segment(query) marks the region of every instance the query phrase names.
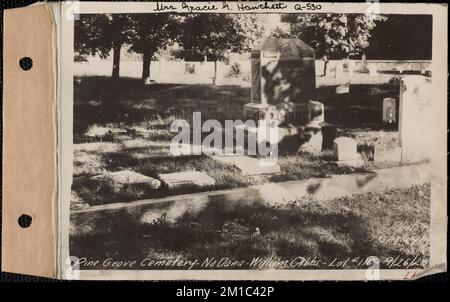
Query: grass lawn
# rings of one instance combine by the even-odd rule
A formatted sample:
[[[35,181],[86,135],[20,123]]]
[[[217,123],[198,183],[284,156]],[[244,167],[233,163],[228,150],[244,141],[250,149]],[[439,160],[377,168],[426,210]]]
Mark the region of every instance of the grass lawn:
[[[74,82],[74,179],[72,189],[73,202],[72,206],[76,208],[92,205],[136,200],[204,190],[211,190],[240,187],[271,181],[281,181],[359,172],[365,172],[378,166],[373,163],[373,145],[377,143],[390,144],[398,144],[398,132],[382,129],[380,124],[381,116],[381,101],[383,97],[392,96],[392,87],[387,84],[367,84],[355,85],[348,97],[336,96],[335,86],[322,84],[318,89],[318,99],[324,103],[326,120],[337,125],[339,135],[349,136],[357,139],[359,151],[365,160],[365,165],[359,169],[340,167],[330,164],[331,153],[327,151],[314,155],[306,153],[280,155],[278,162],[281,167],[281,173],[277,175],[254,177],[242,175],[235,167],[218,162],[206,156],[187,156],[173,157],[169,151],[169,143],[174,134],[169,131],[169,125],[175,118],[190,118],[193,111],[201,111],[203,121],[209,118],[221,120],[242,118],[243,105],[250,101],[250,88],[235,86],[153,84],[145,87],[139,80],[125,79],[115,82],[103,77],[86,77]],[[127,169],[157,178],[159,173],[166,173],[195,170],[206,172],[217,181],[215,186],[204,188],[193,187],[170,191],[165,188],[154,190],[145,185],[127,186],[118,189],[113,184],[103,180],[94,180],[89,177],[109,171],[119,171]]]
[[[366,269],[365,259],[374,255],[380,259],[382,268],[400,268],[390,266],[393,259],[412,260],[417,261],[409,268],[423,268],[429,264],[429,222],[430,184],[402,189],[392,189],[380,192],[361,194],[321,202],[307,197],[278,206],[243,200],[236,202],[227,202],[223,200],[211,200],[206,204],[190,207],[182,204],[150,205],[145,209],[124,209],[113,212],[87,213],[72,217],[71,255],[91,259],[135,260],[139,262],[144,259],[169,260],[179,259],[189,261],[196,259],[201,263],[207,258],[225,259],[227,263],[242,263],[242,266],[204,267],[194,267],[194,269],[266,269],[270,268],[285,269],[327,269],[355,268]],[[316,259],[319,264],[308,266],[292,266],[292,260],[299,257]],[[250,264],[257,258],[272,257],[273,261],[261,266]],[[168,220],[164,214],[169,211],[178,213],[175,219]],[[138,266],[133,269],[152,269],[145,266]],[[98,269],[99,265],[80,269]],[[156,213],[164,213],[159,217],[154,217]],[[153,269],[164,269],[164,267],[153,267]]]

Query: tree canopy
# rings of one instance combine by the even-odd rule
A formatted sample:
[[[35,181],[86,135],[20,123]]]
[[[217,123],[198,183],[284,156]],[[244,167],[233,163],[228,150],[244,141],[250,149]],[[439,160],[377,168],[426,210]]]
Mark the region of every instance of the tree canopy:
[[[296,37],[301,39],[311,46],[316,49],[316,57],[321,57],[326,56],[331,59],[342,59],[351,56],[360,55],[369,45],[369,40],[372,31],[378,23],[386,19],[382,17],[375,19],[371,18],[363,14],[289,14],[283,16],[282,20],[289,25],[287,30],[276,29],[271,35],[282,37]]]
[[[181,16],[170,14],[134,14],[132,16],[135,35],[131,39],[131,46],[129,50],[143,55],[143,59],[142,78],[145,79],[150,76],[150,67],[151,61],[157,51],[165,48],[175,40],[178,35],[179,27],[181,20]]]
[[[107,58],[113,50],[113,78],[117,78],[119,74],[120,53],[122,45],[130,42],[135,33],[133,22],[129,14],[84,14],[80,16],[79,20],[75,20],[74,33],[74,48],[77,53],[83,55],[98,55],[102,58]]]
[[[241,53],[245,51],[249,51],[256,42],[262,35],[264,27],[258,16],[249,14],[242,15],[238,14],[191,14],[186,16],[182,24],[180,33],[178,37],[178,41],[182,48],[178,55],[186,59],[206,60],[217,61],[226,61],[230,52]]]

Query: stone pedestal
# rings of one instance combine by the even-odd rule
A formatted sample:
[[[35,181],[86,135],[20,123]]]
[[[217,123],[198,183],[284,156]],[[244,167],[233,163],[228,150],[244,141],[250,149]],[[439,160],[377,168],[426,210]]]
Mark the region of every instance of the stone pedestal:
[[[320,123],[324,122],[324,105],[318,101],[310,101],[302,103],[295,103],[289,102],[273,105],[251,102],[244,105],[244,119],[257,121],[262,119],[263,120],[275,119],[278,120],[280,125],[286,125],[290,124],[297,125],[301,125],[313,127],[319,127]]]
[[[251,102],[244,105],[244,120],[252,120],[256,122],[259,120],[276,119],[277,119],[277,115],[276,117],[277,112],[276,107],[271,105],[253,102]]]
[[[274,119],[278,120],[279,127],[278,135],[278,139],[281,144],[279,149],[282,153],[285,151],[291,153],[299,150],[316,153],[322,151],[323,147],[323,142],[322,129],[325,120],[324,111],[324,105],[316,101],[309,101],[307,102],[298,104],[292,103],[286,103],[275,105],[266,105],[252,102],[245,105],[244,110],[245,120],[250,119],[255,121],[256,124],[258,120],[269,120]],[[291,142],[292,146],[287,145]],[[292,149],[296,146],[296,150]]]

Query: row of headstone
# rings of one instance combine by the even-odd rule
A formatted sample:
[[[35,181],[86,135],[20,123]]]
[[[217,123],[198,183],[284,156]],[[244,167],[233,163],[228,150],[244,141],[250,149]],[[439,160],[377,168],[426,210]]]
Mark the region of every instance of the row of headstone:
[[[281,121],[281,125],[288,123],[303,127],[299,134],[307,138],[301,149],[316,151],[330,148],[335,130],[333,126],[325,123],[323,104],[313,101],[315,88],[315,72],[314,65],[310,62],[314,60],[314,50],[299,39],[280,39],[270,38],[265,40],[261,48],[252,51],[252,77],[251,102],[244,107],[244,113],[247,117],[257,119],[275,117]],[[427,88],[429,80],[420,76],[406,76],[402,82],[402,90],[400,94],[400,109],[398,114],[396,100],[392,98],[383,99],[382,122],[389,126],[399,124],[402,160],[408,161],[415,157],[421,157],[421,148],[415,148],[424,145],[421,138],[417,143],[417,134],[423,129],[413,129],[418,125],[423,128],[427,118],[425,113],[428,109],[430,92],[421,92]],[[348,84],[338,88],[337,93],[348,93]],[[424,97],[428,97],[428,101],[424,101]],[[284,131],[288,134],[293,131]],[[321,113],[315,116],[315,112]]]
[[[113,184],[116,189],[120,190],[130,185],[145,185],[154,190],[158,190],[162,185],[170,190],[177,189],[188,186],[206,187],[215,185],[215,180],[205,172],[197,171],[187,171],[164,174],[159,174],[159,179],[154,178],[129,170],[122,170],[124,171],[111,172],[107,172],[103,174],[92,177],[91,179],[109,182]]]

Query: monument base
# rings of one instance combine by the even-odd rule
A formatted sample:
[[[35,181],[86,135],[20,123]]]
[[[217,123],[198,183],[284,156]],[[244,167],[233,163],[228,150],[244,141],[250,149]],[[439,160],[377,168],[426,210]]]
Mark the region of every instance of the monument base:
[[[278,120],[280,125],[285,125],[289,124],[298,125],[305,125],[311,122],[314,118],[313,116],[316,111],[320,111],[319,114],[321,117],[320,122],[323,122],[323,104],[313,101],[307,101],[309,102],[300,103],[286,102],[278,104],[266,104],[251,102],[244,105],[244,120],[263,120],[274,119]],[[315,108],[319,105],[319,109]]]
[[[324,149],[328,149],[332,148],[332,142],[334,139],[335,131],[330,143],[325,143],[330,140],[328,133],[324,137],[322,133],[322,126],[328,126],[324,128],[328,129],[331,125],[324,122],[324,105],[318,101],[311,101],[300,103],[286,102],[274,105],[251,102],[244,106],[244,115],[246,120],[250,119],[255,121],[276,119],[278,122],[278,133],[279,151],[282,153],[294,153],[301,151],[316,153],[320,152]]]
[[[244,105],[244,119],[247,120],[254,120],[256,123],[258,120],[262,120],[269,119],[270,117],[269,112],[273,112],[276,111],[276,107],[272,105],[265,104],[259,103],[251,102]]]

